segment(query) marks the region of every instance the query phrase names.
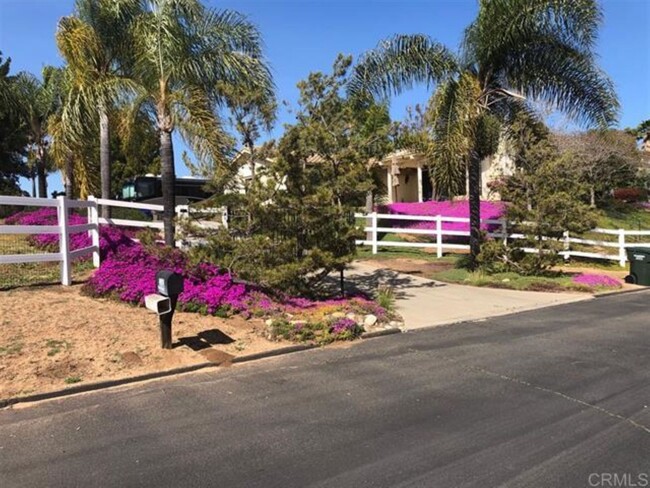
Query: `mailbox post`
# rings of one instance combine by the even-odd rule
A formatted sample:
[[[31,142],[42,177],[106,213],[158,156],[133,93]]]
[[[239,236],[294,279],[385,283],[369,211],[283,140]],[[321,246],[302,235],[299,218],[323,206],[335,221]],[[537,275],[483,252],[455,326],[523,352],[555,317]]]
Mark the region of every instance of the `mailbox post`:
[[[156,285],[158,293],[151,295],[145,296],[145,303],[147,308],[158,314],[161,336],[161,345],[163,349],[172,349],[172,321],[179,294],[184,290],[184,280],[181,275],[167,270],[162,270],[156,273]]]

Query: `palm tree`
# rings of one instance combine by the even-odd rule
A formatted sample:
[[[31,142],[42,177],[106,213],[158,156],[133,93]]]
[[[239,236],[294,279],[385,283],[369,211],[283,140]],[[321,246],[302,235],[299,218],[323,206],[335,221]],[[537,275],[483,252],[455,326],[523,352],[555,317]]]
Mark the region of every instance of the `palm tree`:
[[[32,193],[35,197],[35,180],[38,180],[38,197],[47,199],[47,174],[50,169],[51,163],[48,150],[49,138],[47,123],[49,117],[59,109],[61,101],[60,92],[60,74],[57,68],[46,66],[43,70],[43,81],[38,79],[30,73],[20,72],[16,77],[13,85],[19,112],[28,129],[29,138],[28,153],[28,162],[30,162],[33,185]]]
[[[260,33],[246,18],[237,12],[207,9],[197,0],[149,0],[146,5],[146,12],[138,18],[134,31],[136,59],[135,76],[139,86],[138,92],[133,101],[133,113],[143,110],[150,115],[160,133],[160,155],[164,212],[163,216],[166,245],[174,246],[175,171],[172,134],[177,130],[199,159],[214,161],[216,165],[222,161],[230,138],[226,136],[218,111],[227,98],[220,86],[224,83],[230,85],[238,85],[265,92],[268,98],[273,98],[273,87],[269,71],[262,58]]]
[[[75,131],[75,128],[82,128],[91,123],[99,124],[99,143],[101,183],[101,198],[111,198],[111,171],[109,114],[117,99],[125,95],[125,91],[132,87],[128,78],[129,54],[132,46],[129,34],[133,20],[141,11],[141,0],[75,0],[75,15],[62,18],[59,23],[56,35],[58,48],[67,63],[70,79],[68,102],[61,116],[61,122],[69,133],[69,137],[75,136],[78,141],[87,134],[82,131]],[[102,214],[105,218],[110,216],[110,207],[102,206]]]
[[[364,55],[357,66],[351,92],[359,95],[367,93],[384,96],[400,92],[416,83],[437,84],[438,88],[431,102],[433,121],[435,163],[432,169],[435,181],[452,193],[456,192],[466,168],[468,173],[470,216],[470,244],[473,268],[480,250],[480,161],[495,148],[488,136],[507,126],[517,112],[531,110],[531,102],[542,101],[567,114],[581,125],[607,127],[616,121],[618,104],[612,83],[596,64],[594,49],[598,28],[602,20],[602,11],[596,0],[479,0],[478,15],[466,30],[459,55],[424,35],[399,35],[386,40]]]

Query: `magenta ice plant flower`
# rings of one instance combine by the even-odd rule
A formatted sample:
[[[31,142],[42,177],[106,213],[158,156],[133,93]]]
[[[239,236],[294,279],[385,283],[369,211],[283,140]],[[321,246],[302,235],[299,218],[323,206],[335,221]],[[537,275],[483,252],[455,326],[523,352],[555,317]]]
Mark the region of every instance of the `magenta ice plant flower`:
[[[572,279],[573,282],[577,284],[584,285],[594,288],[621,288],[621,281],[608,275],[600,274],[580,273],[582,274],[575,275]]]

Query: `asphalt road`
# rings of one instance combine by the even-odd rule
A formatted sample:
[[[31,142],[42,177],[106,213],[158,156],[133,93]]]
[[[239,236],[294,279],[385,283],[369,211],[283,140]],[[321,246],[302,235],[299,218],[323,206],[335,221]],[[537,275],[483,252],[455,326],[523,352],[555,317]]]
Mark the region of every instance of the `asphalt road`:
[[[485,321],[438,328],[375,339],[346,348],[328,348],[237,366],[0,411],[0,487],[242,487],[517,487],[650,486],[650,291],[599,299]]]

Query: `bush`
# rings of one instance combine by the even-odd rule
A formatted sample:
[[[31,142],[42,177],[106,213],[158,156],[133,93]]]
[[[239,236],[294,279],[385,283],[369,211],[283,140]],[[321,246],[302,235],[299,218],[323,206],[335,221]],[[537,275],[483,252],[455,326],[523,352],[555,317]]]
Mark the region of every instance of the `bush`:
[[[522,248],[515,246],[506,246],[502,241],[488,240],[481,245],[481,253],[479,254],[478,261],[479,268],[483,271],[490,274],[510,272],[514,272],[524,276],[542,275],[555,265],[562,261],[562,257],[558,254],[558,243],[554,241],[547,241],[538,247],[538,253],[526,253]]]
[[[647,201],[648,197],[648,192],[645,188],[631,187],[626,188],[618,188],[613,191],[613,198],[616,200],[622,201],[626,203],[630,203]]]

